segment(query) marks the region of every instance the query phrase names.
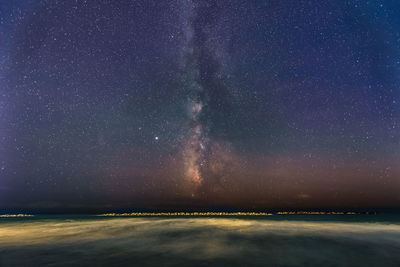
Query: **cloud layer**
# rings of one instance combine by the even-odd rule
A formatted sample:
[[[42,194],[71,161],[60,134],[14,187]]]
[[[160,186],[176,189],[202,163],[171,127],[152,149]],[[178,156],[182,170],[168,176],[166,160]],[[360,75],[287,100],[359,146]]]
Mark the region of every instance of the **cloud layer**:
[[[241,266],[245,262],[250,265],[281,266],[400,266],[400,225],[395,224],[289,221],[212,218],[177,219],[133,218],[122,218],[102,219],[93,218],[89,219],[52,219],[32,221],[3,223],[0,228],[0,266],[54,266],[87,265],[96,264],[96,266],[127,265],[148,266],[217,265]]]

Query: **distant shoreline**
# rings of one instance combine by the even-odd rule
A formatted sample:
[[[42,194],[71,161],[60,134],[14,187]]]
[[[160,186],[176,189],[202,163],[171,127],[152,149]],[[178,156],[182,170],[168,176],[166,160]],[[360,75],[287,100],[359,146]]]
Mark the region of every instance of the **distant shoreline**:
[[[288,211],[283,211],[279,212],[270,213],[264,212],[153,212],[145,212],[123,213],[108,213],[96,215],[102,217],[137,217],[160,216],[181,216],[185,217],[190,216],[247,216],[262,216],[285,215],[363,215],[361,214],[368,215],[376,215],[376,213],[374,212],[363,213],[359,212],[323,212],[317,211],[313,212],[303,211],[294,211],[296,212],[291,211],[287,212]]]

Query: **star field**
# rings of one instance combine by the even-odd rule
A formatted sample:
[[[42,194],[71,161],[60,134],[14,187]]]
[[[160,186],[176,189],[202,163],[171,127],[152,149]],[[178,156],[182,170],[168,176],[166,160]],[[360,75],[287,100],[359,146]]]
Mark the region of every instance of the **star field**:
[[[193,0],[143,1],[4,1],[0,1],[0,208],[60,209],[69,208],[98,209],[143,207],[147,208],[229,206],[253,208],[362,207],[398,207],[400,203],[400,25],[400,5],[396,0],[346,1],[199,1]]]

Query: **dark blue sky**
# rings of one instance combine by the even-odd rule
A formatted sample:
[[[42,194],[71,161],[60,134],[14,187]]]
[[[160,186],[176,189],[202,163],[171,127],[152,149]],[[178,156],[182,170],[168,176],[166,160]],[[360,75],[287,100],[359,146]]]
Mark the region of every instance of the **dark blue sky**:
[[[147,1],[1,1],[0,8],[0,208],[107,209],[125,207],[191,207],[225,205],[229,206],[271,208],[278,207],[400,207],[400,3],[396,1],[199,1],[191,0]]]

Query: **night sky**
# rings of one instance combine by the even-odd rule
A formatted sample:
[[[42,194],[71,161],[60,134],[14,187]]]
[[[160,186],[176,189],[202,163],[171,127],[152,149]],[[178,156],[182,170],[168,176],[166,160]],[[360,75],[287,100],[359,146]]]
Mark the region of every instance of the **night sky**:
[[[379,1],[261,0],[240,1],[186,0],[78,1],[0,1],[0,208],[55,209],[176,208],[193,208],[218,206],[248,208],[329,208],[400,207],[400,2],[396,0]]]

